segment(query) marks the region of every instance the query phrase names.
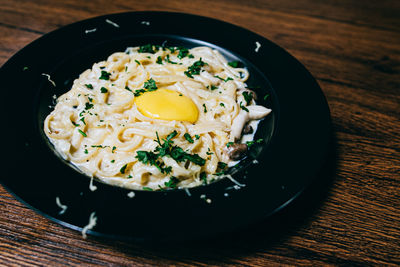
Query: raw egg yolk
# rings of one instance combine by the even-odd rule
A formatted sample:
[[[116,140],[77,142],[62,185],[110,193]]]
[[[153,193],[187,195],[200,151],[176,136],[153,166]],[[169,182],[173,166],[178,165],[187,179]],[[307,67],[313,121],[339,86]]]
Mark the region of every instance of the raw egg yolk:
[[[154,91],[144,93],[141,95],[135,98],[135,103],[139,111],[144,115],[151,118],[155,119],[170,120],[185,121],[193,123],[197,121],[198,117],[198,110],[196,106],[193,101],[189,98],[175,91],[170,90],[166,89],[159,89]]]

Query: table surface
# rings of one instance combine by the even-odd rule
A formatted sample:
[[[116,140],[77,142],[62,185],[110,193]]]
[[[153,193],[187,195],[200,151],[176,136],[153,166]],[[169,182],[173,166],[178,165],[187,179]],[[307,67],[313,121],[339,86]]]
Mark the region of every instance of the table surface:
[[[230,0],[110,1],[84,1],[72,0],[58,1],[0,0],[0,65],[4,64],[17,51],[44,34],[67,24],[95,16],[118,12],[152,10],[183,12],[213,17],[244,27],[261,35],[283,47],[303,63],[316,78],[328,100],[333,124],[334,148],[317,181],[296,201],[277,215],[251,228],[210,240],[165,245],[153,244],[144,245],[92,237],[83,240],[80,232],[65,228],[39,215],[21,204],[0,185],[0,264],[31,265],[75,265],[82,264],[105,265],[135,265],[140,266],[169,265],[189,266],[220,265],[266,266],[279,264],[298,265],[400,265],[400,34],[400,1],[300,0],[251,0]]]

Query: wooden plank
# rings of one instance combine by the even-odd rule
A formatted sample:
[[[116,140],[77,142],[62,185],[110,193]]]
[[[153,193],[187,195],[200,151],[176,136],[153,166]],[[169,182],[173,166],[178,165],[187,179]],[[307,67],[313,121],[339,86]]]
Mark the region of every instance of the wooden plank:
[[[65,228],[46,219],[24,206],[0,186],[0,265],[20,266],[45,265],[68,265],[201,266],[342,265],[364,266],[369,265],[400,266],[400,136],[400,22],[399,18],[400,2],[387,0],[375,1],[330,0],[326,1],[301,0],[241,1],[236,0],[160,1],[80,1],[74,0],[58,1],[0,0],[0,65],[20,49],[43,34],[64,25],[94,16],[117,12],[140,10],[159,10],[185,12],[218,18],[249,29],[275,42],[286,49],[302,62],[317,79],[327,98],[330,107],[336,143],[331,165],[320,178],[299,200],[271,219],[239,232],[215,239],[182,244],[158,245],[144,245],[92,237],[84,240],[79,232]]]

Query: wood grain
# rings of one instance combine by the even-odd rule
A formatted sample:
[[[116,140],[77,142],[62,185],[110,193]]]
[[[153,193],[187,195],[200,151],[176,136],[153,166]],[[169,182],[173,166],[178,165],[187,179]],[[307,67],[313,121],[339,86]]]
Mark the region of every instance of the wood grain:
[[[0,66],[20,49],[42,35],[64,25],[94,16],[117,12],[151,10],[176,11],[214,17],[249,29],[269,39],[286,49],[306,66],[316,78],[327,98],[332,117],[335,145],[329,162],[321,172],[320,179],[297,201],[271,219],[233,234],[193,243],[162,245],[141,245],[92,237],[84,240],[78,232],[63,227],[48,220],[25,207],[0,186],[0,265],[19,266],[44,265],[72,265],[200,266],[341,265],[364,266],[400,266],[400,13],[400,2],[387,0],[373,1],[330,0],[326,1],[304,0],[241,1],[237,0],[159,1],[79,1],[75,0],[55,1],[44,0],[34,1],[22,0],[14,1],[0,0]]]

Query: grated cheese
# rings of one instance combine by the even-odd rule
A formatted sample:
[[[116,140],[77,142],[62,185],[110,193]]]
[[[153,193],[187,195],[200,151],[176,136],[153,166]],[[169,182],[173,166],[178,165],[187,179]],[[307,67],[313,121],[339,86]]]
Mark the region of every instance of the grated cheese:
[[[108,19],[105,20],[105,21],[115,27],[118,28],[120,27],[118,24]]]
[[[247,185],[243,184],[242,184],[235,180],[231,175],[227,174],[222,176],[224,177],[222,178],[227,178],[237,185],[237,186],[241,187],[245,187]]]
[[[261,45],[257,40],[255,43],[256,45],[255,52],[258,52],[261,46]]]
[[[91,33],[96,31],[98,29],[96,28],[92,28],[94,29],[85,30],[85,34]]]
[[[188,188],[186,188],[184,189],[188,196],[191,197],[191,194]]]
[[[90,215],[89,221],[88,225],[87,225],[82,229],[81,234],[82,232],[82,236],[85,240],[87,238],[87,234],[86,236],[87,231],[93,229],[94,225],[95,227],[97,223],[97,217],[95,217],[95,212],[92,212]]]
[[[57,207],[58,205],[61,209],[61,211],[59,211],[59,215],[60,215],[64,214],[68,207],[66,206],[68,205],[65,205],[61,204],[59,197],[57,195],[56,200]]]
[[[93,176],[92,176],[90,181],[89,188],[92,192],[93,191],[97,190],[97,186],[93,185]]]
[[[143,21],[140,23],[148,26],[150,25],[150,22],[148,21]]]
[[[50,75],[45,73],[42,73],[43,76],[46,76],[48,81],[55,87],[56,87],[56,85],[54,81],[52,80],[51,79]]]
[[[130,198],[131,198],[135,197],[135,193],[132,191],[130,192],[126,195]]]

